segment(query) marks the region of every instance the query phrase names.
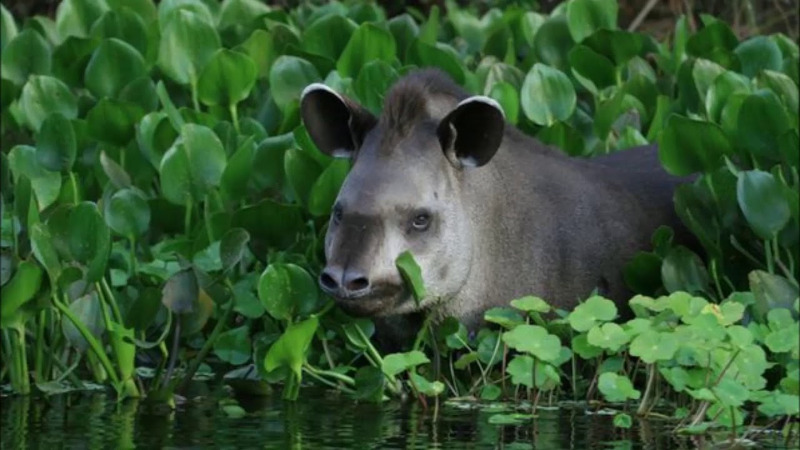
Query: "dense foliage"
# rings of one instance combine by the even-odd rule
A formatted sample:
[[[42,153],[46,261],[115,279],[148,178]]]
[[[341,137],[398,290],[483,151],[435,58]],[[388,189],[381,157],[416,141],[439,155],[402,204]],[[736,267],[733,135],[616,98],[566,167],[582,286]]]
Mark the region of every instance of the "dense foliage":
[[[535,404],[560,398],[599,400],[624,406],[635,400],[638,415],[667,410],[696,431],[718,424],[736,430],[749,415],[797,417],[800,374],[797,313],[800,234],[798,227],[798,45],[782,34],[740,40],[725,23],[704,15],[699,31],[680,19],[669,42],[618,29],[614,1],[569,0],[547,16],[514,7],[490,10],[481,16],[450,3],[445,14],[434,6],[427,18],[412,12],[387,19],[381,8],[368,3],[332,3],[283,11],[252,0],[164,0],[64,0],[53,20],[38,15],[19,23],[2,8],[2,376],[16,393],[30,393],[32,380],[44,393],[109,383],[119,394],[169,402],[186,381],[209,370],[208,356],[237,368],[225,376],[236,386],[282,384],[285,398],[296,399],[302,382],[310,379],[373,401],[413,391],[418,398],[474,395],[486,400],[531,396]],[[409,69],[436,65],[470,91],[495,97],[518,128],[579,158],[658,141],[663,165],[676,175],[700,174],[676,192],[676,209],[704,249],[702,256],[672,243],[672,230],[660,229],[653,237],[653,250],[639,254],[625,269],[626,282],[640,295],[630,301],[637,317],[622,323],[612,301],[592,296],[573,311],[552,311],[544,300],[529,296],[485,313],[490,326],[473,335],[452,320],[426,322],[410,352],[382,356],[368,340],[375,329],[369,320],[345,317],[318,289],[315,279],[323,263],[321,246],[331,205],[350,164],[320,154],[299,122],[298,99],[306,84],[323,81],[378,113],[387,87]],[[424,274],[415,273],[411,254],[397,264],[416,289],[424,289]],[[614,423],[628,427],[631,416],[620,412]],[[497,415],[497,423],[530,415]]]

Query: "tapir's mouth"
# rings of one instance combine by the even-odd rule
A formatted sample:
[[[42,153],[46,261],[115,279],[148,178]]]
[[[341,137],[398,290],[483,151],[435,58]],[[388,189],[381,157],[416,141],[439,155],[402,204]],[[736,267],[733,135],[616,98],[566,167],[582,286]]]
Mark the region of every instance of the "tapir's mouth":
[[[357,297],[344,297],[334,296],[337,305],[348,314],[360,317],[373,317],[389,315],[393,314],[396,309],[410,298],[410,292],[403,287],[385,285],[387,286],[376,286],[368,292]]]

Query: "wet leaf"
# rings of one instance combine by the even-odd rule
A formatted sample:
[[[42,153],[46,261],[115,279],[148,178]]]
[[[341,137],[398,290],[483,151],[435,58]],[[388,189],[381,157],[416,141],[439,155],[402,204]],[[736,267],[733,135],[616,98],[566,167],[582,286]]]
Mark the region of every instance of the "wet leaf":
[[[308,315],[316,309],[319,301],[317,283],[306,270],[294,264],[288,263],[273,263],[268,266],[261,276],[258,286],[258,295],[267,312],[274,318],[280,320],[289,320],[296,315]]]

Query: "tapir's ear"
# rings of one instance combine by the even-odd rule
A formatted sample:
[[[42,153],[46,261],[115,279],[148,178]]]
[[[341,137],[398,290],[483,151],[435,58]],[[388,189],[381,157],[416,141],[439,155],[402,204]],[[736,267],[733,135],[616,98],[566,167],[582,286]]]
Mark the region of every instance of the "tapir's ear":
[[[338,157],[352,157],[356,150],[360,147],[367,132],[376,124],[377,120],[370,112],[357,103],[339,94],[323,84],[315,83],[305,87],[301,97],[301,116],[309,135],[320,150],[328,155]]]
[[[478,167],[488,163],[498,150],[503,137],[505,123],[503,110],[495,100],[484,96],[472,96],[461,101],[440,123],[437,129],[439,140],[449,160],[458,167]]]

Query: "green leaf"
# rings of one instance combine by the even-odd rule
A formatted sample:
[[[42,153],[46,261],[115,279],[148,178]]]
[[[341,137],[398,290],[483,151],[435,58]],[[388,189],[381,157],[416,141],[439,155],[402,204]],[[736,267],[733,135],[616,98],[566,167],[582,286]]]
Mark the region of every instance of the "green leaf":
[[[511,306],[515,308],[526,312],[547,313],[551,311],[551,306],[541,298],[533,296],[526,296],[518,299],[515,299],[510,302]]]
[[[519,351],[528,353],[542,361],[551,362],[556,360],[559,356],[561,345],[560,340],[555,336],[548,333],[547,330],[540,326],[523,324],[517,326],[511,330],[503,333],[502,340],[510,347]]]
[[[335,61],[338,59],[348,43],[357,26],[353,21],[339,15],[332,14],[323,17],[315,21],[304,30],[302,42],[303,50],[310,53],[323,56]]]
[[[112,195],[108,201],[104,206],[104,213],[106,222],[113,231],[122,236],[129,238],[134,238],[142,235],[149,229],[150,223],[150,209],[146,199],[138,190],[132,189],[121,189]]]
[[[103,321],[102,306],[96,291],[92,291],[78,298],[68,305],[69,309],[96,339],[101,339],[106,330]],[[71,320],[61,320],[62,331],[68,342],[80,352],[84,352],[89,348],[89,344]]]
[[[627,376],[621,375],[611,372],[607,372],[600,375],[598,382],[598,389],[609,402],[623,402],[629,399],[635,400],[640,398],[640,391],[636,390]]]
[[[789,308],[797,299],[800,292],[797,287],[784,277],[759,270],[754,270],[748,274],[749,287],[755,298],[755,303],[753,310],[756,320],[763,322],[766,318],[769,311],[775,308]]]
[[[623,267],[623,277],[626,285],[638,294],[651,295],[655,294],[662,284],[661,270],[662,264],[662,259],[658,255],[648,252],[639,252]]]
[[[8,42],[4,41],[4,45],[0,59],[0,67],[3,77],[20,86],[26,83],[31,75],[49,75],[51,70],[51,48],[42,36],[33,29],[28,28],[19,33]],[[7,15],[7,10],[3,10]],[[3,25],[6,25],[5,19]]]
[[[362,68],[354,82],[353,88],[358,98],[366,108],[376,114],[379,113],[383,104],[384,96],[391,86],[398,78],[399,76],[392,66],[382,60],[370,61]]]
[[[627,429],[631,428],[632,424],[632,419],[630,415],[625,413],[616,413],[613,419],[613,423],[615,427]]]
[[[220,334],[213,345],[215,355],[223,361],[235,366],[243,365],[250,360],[252,349],[252,344],[249,335],[249,327],[247,325],[228,330]]]
[[[673,115],[668,118],[667,123],[659,142],[659,157],[666,170],[674,175],[685,176],[697,172],[710,172],[720,167],[724,156],[731,154],[731,144],[723,131],[718,125],[708,122],[694,120],[678,115]]]
[[[741,43],[733,50],[741,64],[741,73],[748,78],[753,78],[760,72],[764,70],[780,71],[783,63],[783,59],[781,51],[777,44],[773,40],[766,36],[756,36]]]
[[[31,75],[23,88],[19,101],[20,109],[25,122],[33,131],[38,131],[44,120],[52,113],[58,112],[68,119],[76,119],[78,111],[77,101],[68,86],[58,79],[49,76]]]
[[[81,202],[70,210],[68,222],[68,243],[71,256],[86,267],[87,271],[86,276],[87,282],[99,281],[105,274],[106,265],[111,251],[111,242],[110,231],[95,204],[91,202]]]
[[[647,330],[635,337],[632,341],[630,345],[629,353],[633,356],[639,357],[644,363],[651,364],[660,361],[667,361],[673,358],[679,346],[679,342],[673,333],[665,333],[652,330]]]
[[[16,24],[12,15],[6,8],[4,5],[0,5],[0,50],[4,51],[7,44],[17,35],[18,31]]]
[[[265,369],[269,372],[284,366],[290,368],[295,375],[299,380],[302,374],[301,370],[302,366],[305,361],[306,355],[319,324],[319,319],[314,316],[301,322],[290,324],[285,331],[269,349],[264,361]]]
[[[568,57],[572,72],[581,84],[594,94],[607,87],[615,85],[616,81],[615,67],[611,60],[588,47],[584,45],[576,45],[569,53]]]
[[[12,148],[8,155],[8,163],[17,185],[21,177],[25,177],[29,180],[37,201],[39,211],[43,210],[57,200],[61,186],[61,178],[59,173],[47,170],[40,165],[37,160],[36,150],[32,147],[28,146],[19,145]],[[27,214],[18,216],[21,219],[25,219]]]
[[[709,277],[706,269],[700,257],[690,250],[684,247],[680,246],[670,250],[664,259],[661,268],[661,278],[668,292],[685,291],[694,294],[700,294],[705,293],[709,285]]]
[[[539,28],[534,37],[533,45],[534,53],[542,63],[560,70],[566,70],[568,67],[568,54],[574,44],[565,15],[551,15]]]
[[[749,399],[749,391],[746,387],[729,376],[724,376],[712,389],[720,403],[728,407],[737,407],[742,405]]]
[[[421,270],[410,251],[404,251],[396,258],[395,263],[404,281],[411,291],[417,304],[423,300],[427,294],[422,275]]]
[[[162,193],[165,198],[176,205],[186,205],[187,200],[198,202],[215,187],[219,185],[226,163],[226,158],[223,146],[216,134],[210,129],[201,125],[187,124],[182,127],[180,136],[165,154],[161,162],[159,171],[161,178]]]
[[[755,233],[762,239],[773,239],[780,230],[788,223],[791,216],[788,203],[782,193],[782,188],[780,182],[774,178],[772,174],[757,170],[739,172],[737,179],[737,188],[736,192],[738,204],[748,223]]]
[[[284,169],[288,183],[292,190],[295,198],[298,202],[304,205],[308,205],[311,192],[316,181],[319,177],[322,171],[318,163],[307,152],[296,149],[289,149],[284,155]]]
[[[269,265],[261,275],[258,286],[258,295],[267,312],[274,318],[280,320],[289,320],[296,315],[308,315],[316,309],[318,301],[317,283],[306,270],[294,264],[288,263],[274,263]]]
[[[518,90],[511,84],[507,82],[496,82],[491,88],[489,92],[489,96],[497,101],[500,105],[508,121],[513,124],[517,123],[519,119],[520,99]]]
[[[746,97],[738,110],[736,130],[737,146],[755,155],[766,158],[770,161],[780,161],[779,137],[789,130],[793,128],[792,122],[787,113],[786,109],[777,96],[769,90],[761,89]]]
[[[588,331],[598,322],[605,322],[613,320],[617,315],[617,308],[613,302],[600,296],[594,296],[577,306],[567,319],[574,330],[581,332]]]
[[[89,135],[98,140],[119,146],[126,146],[135,136],[135,126],[144,115],[144,111],[138,104],[107,98],[103,98],[88,112],[87,117]]]
[[[23,261],[18,266],[16,272],[9,282],[5,284],[0,292],[3,299],[0,303],[0,316],[2,316],[2,324],[3,328],[18,321],[20,318],[15,315],[23,305],[32,299],[39,290],[42,280],[42,270],[35,262]]]
[[[438,67],[449,75],[457,84],[463,84],[466,76],[463,64],[459,59],[457,52],[450,46],[441,43],[429,44],[417,39],[409,48],[408,55],[409,61],[421,67]]]
[[[379,368],[369,365],[360,368],[354,375],[355,387],[355,392],[353,397],[358,400],[364,400],[374,402],[380,402],[383,396],[383,392],[386,378]]]
[[[305,87],[312,83],[322,81],[315,67],[309,61],[294,56],[282,55],[273,64],[269,74],[270,91],[273,99],[280,109],[285,110],[288,104],[294,101],[299,101],[300,95]]]
[[[201,72],[198,82],[198,97],[206,105],[232,106],[247,98],[255,84],[257,73],[256,65],[250,57],[245,54],[225,49],[220,49],[215,52]]]
[[[162,290],[161,303],[175,314],[188,314],[197,310],[200,295],[197,277],[193,269],[189,268],[178,271],[172,275],[166,282]]]
[[[594,346],[607,349],[613,352],[618,352],[621,347],[629,342],[629,337],[620,326],[614,323],[597,324],[591,328],[587,335],[587,339],[588,343]]]
[[[494,425],[520,425],[531,421],[535,417],[531,414],[515,413],[509,414],[495,414],[489,417],[488,423]]]
[[[350,161],[343,159],[337,159],[332,161],[316,180],[310,190],[308,200],[308,211],[315,216],[326,216],[330,214],[333,205],[341,187],[350,169]]]
[[[602,0],[573,0],[567,3],[566,12],[568,27],[574,41],[579,42],[599,29],[612,29],[616,28],[618,8],[617,2]]]
[[[215,52],[220,46],[220,39],[214,27],[199,15],[187,9],[180,9],[173,12],[167,21],[161,20],[162,29],[158,54],[158,66],[168,77],[181,84],[193,84],[197,82],[200,73]]]
[[[412,371],[409,374],[409,378],[419,392],[429,397],[435,397],[444,392],[445,387],[443,383],[439,381],[430,382],[427,378]]]
[[[525,322],[524,319],[520,313],[514,309],[506,307],[494,307],[485,311],[484,318],[487,322],[495,323],[507,329],[512,329]]]
[[[56,12],[56,26],[59,36],[63,38],[70,36],[74,36],[83,37],[87,36],[92,25],[109,8],[105,0],[64,0],[59,5]]]
[[[37,260],[42,264],[47,272],[51,281],[51,285],[55,285],[60,275],[62,268],[55,248],[52,241],[52,237],[47,226],[43,223],[37,223],[31,227],[30,236],[32,251]]]
[[[86,68],[84,81],[86,86],[95,98],[100,99],[106,97],[115,98],[123,88],[136,78],[146,75],[145,63],[141,54],[133,47],[127,43],[115,38],[103,40],[93,53]]]
[[[537,63],[532,68],[526,76],[521,91],[521,100],[522,108],[527,117],[536,124],[549,126],[556,122],[565,120],[571,116],[576,106],[576,95],[572,84],[567,76],[559,70]]]
[[[250,240],[250,236],[248,232],[241,228],[231,228],[221,239],[219,248],[220,258],[223,269],[228,270],[237,264],[242,258],[247,248],[247,244]]]
[[[416,366],[430,362],[430,361],[426,355],[420,351],[416,350],[404,353],[395,353],[387,355],[383,359],[382,369],[383,373],[390,377],[393,377],[407,370],[413,369]]]
[[[70,170],[75,160],[77,152],[76,136],[71,122],[60,113],[56,112],[47,116],[42,124],[40,129],[36,136],[36,158],[39,164],[46,169],[53,171]]]
[[[737,73],[730,71],[725,71],[714,79],[707,92],[705,98],[705,104],[706,110],[710,119],[715,122],[720,122],[723,110],[731,96],[736,93],[749,93],[751,89],[749,80]]]
[[[394,38],[390,32],[371,23],[364,23],[354,31],[337,62],[336,68],[340,75],[356,79],[361,68],[371,61],[380,60],[391,63],[396,59],[396,46]]]

